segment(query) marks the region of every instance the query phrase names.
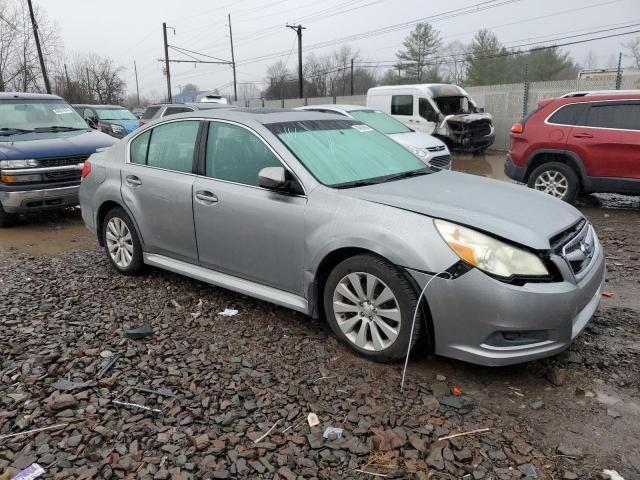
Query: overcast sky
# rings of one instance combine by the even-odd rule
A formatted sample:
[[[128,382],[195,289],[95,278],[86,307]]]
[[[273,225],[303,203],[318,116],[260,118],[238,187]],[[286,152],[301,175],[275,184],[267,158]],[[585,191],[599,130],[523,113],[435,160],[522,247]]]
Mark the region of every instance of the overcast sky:
[[[124,67],[129,92],[135,92],[133,61],[137,62],[141,95],[155,97],[167,91],[159,60],[163,58],[162,21],[175,28],[175,35],[169,31],[169,44],[225,59],[231,59],[226,14],[231,14],[239,83],[264,81],[266,67],[282,57],[293,71],[297,66],[296,33],[284,27],[286,23],[300,22],[308,28],[303,33],[303,53],[327,54],[340,45],[312,49],[316,44],[441,14],[473,6],[475,11],[465,10],[454,18],[432,20],[434,27],[439,30],[445,44],[456,39],[467,43],[478,28],[490,28],[506,46],[537,43],[570,36],[556,43],[567,42],[632,30],[640,30],[640,0],[499,0],[494,2],[463,0],[434,1],[416,0],[327,0],[323,2],[300,0],[111,0],[107,3],[83,0],[33,0],[46,9],[49,17],[57,22],[66,51],[94,52],[111,58]],[[218,88],[229,92],[232,79],[231,67],[224,65],[171,64],[173,94],[185,83],[194,83],[202,89]],[[347,42],[359,51],[361,59],[377,61],[393,60],[412,25],[389,32]],[[608,66],[631,36],[623,36],[566,47],[578,62],[584,62],[590,50],[594,51],[599,66]],[[284,51],[281,57],[255,61],[251,59]],[[634,23],[638,25],[622,30],[611,29]],[[171,51],[172,59],[189,59]],[[587,36],[576,35],[600,30],[607,31]],[[504,4],[490,9],[491,3]]]

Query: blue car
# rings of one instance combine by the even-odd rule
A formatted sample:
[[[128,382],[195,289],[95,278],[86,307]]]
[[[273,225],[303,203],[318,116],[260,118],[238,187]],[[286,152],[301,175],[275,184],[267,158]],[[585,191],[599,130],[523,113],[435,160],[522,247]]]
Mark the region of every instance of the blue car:
[[[55,95],[3,92],[0,96],[0,228],[10,225],[19,213],[52,208],[77,205],[80,179],[85,160],[98,149],[113,145],[117,140],[108,135],[91,129],[78,113],[63,99]]]
[[[96,129],[116,138],[122,138],[130,133],[140,126],[139,119],[132,113],[124,107],[117,105],[96,105],[74,104],[73,107],[84,119],[90,127]]]

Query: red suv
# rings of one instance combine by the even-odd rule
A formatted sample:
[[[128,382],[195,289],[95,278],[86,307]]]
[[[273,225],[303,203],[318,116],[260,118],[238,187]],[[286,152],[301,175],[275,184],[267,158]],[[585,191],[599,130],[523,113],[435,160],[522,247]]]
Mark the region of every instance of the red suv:
[[[606,192],[640,196],[640,91],[626,92],[595,92],[580,92],[538,102],[538,109],[514,125],[511,130],[511,141],[505,165],[505,173],[512,179],[525,183],[530,187],[548,193],[568,202],[573,202],[579,193]]]

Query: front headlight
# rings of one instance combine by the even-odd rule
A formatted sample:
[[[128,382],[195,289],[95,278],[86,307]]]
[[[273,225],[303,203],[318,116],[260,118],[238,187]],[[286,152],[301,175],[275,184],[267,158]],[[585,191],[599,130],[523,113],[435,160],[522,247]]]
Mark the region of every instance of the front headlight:
[[[539,257],[525,250],[513,246],[472,229],[442,220],[436,219],[434,223],[441,236],[453,251],[463,260],[469,264],[491,274],[506,278],[516,275],[527,276],[548,276],[549,272]]]
[[[26,159],[22,160],[4,160],[0,161],[0,169],[19,168],[24,168],[35,167],[39,166],[38,160],[33,159]]]
[[[0,175],[0,180],[4,183],[31,183],[38,182],[42,181],[42,175],[38,174],[26,175],[6,175],[2,174],[4,175]]]
[[[115,124],[112,124],[110,125],[113,132],[117,134],[123,133],[125,131],[123,127],[119,125]]]
[[[428,156],[429,154],[427,150],[423,149],[416,148],[412,146],[405,146],[405,148],[411,152],[413,154],[422,160],[425,160]]]

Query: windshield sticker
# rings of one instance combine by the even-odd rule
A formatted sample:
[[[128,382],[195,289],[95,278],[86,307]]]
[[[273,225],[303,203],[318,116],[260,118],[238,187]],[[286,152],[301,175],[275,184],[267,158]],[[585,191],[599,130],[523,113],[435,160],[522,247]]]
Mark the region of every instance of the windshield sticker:
[[[367,132],[372,131],[374,130],[370,127],[366,125],[362,124],[358,124],[356,125],[352,125],[352,128],[360,132]]]
[[[66,107],[64,108],[57,108],[53,109],[53,112],[58,115],[67,114],[71,113],[74,111],[70,108]]]

